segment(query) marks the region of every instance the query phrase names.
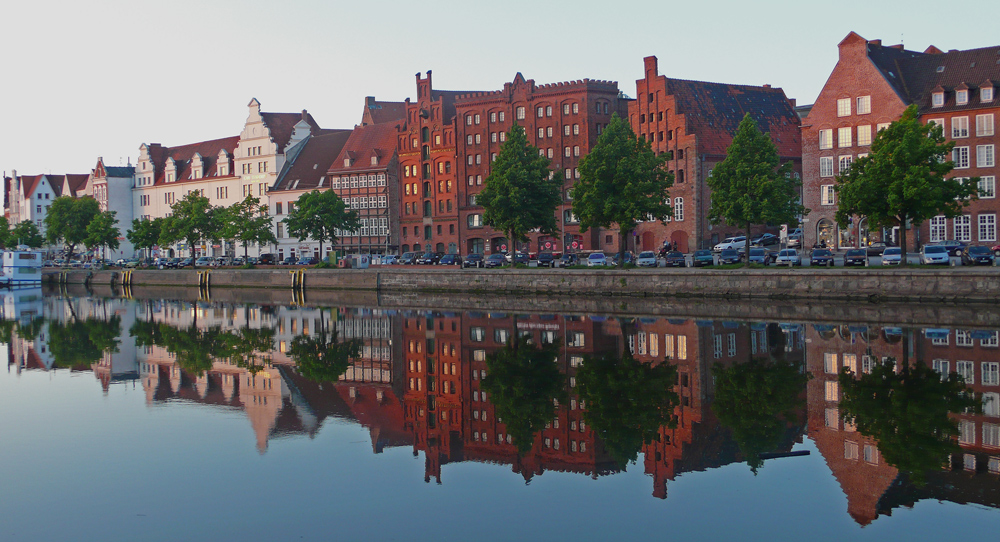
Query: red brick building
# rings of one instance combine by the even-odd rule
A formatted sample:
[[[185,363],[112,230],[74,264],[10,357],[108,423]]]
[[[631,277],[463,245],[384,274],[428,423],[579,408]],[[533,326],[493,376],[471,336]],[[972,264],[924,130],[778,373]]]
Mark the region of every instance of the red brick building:
[[[778,88],[681,80],[659,75],[657,57],[652,56],[644,58],[644,77],[636,81],[636,99],[628,105],[629,122],[637,135],[651,141],[654,152],[669,155],[666,167],[676,176],[668,198],[674,210],[674,216],[668,223],[652,222],[641,224],[636,231],[635,250],[653,250],[668,242],[685,252],[701,248],[709,248],[726,237],[743,233],[741,226],[711,225],[707,216],[710,206],[710,191],[706,181],[715,165],[724,159],[734,133],[745,114],[749,113],[763,132],[769,133],[776,146],[782,163],[792,162],[796,174],[801,175],[800,121],[795,111],[795,101],[787,98],[782,89]]]
[[[957,177],[981,177],[979,200],[972,203],[961,216],[951,219],[937,217],[916,227],[907,237],[912,249],[924,243],[952,239],[993,246],[997,240],[996,166],[995,149],[1000,140],[994,129],[994,120],[1000,110],[1000,100],[995,99],[995,88],[1000,80],[999,47],[944,52],[932,46],[922,53],[903,49],[902,45],[883,46],[880,40],[867,40],[852,31],[839,45],[840,58],[802,127],[804,182],[804,205],[811,210],[804,231],[807,246],[820,242],[840,248],[862,246],[873,241],[898,242],[898,227],[883,231],[871,230],[863,217],[855,217],[847,227],[841,229],[834,220],[837,204],[834,190],[835,178],[857,158],[866,154],[877,131],[897,119],[910,104],[917,104],[921,121],[941,123],[946,137],[956,143],[954,157],[956,168],[951,175]]]

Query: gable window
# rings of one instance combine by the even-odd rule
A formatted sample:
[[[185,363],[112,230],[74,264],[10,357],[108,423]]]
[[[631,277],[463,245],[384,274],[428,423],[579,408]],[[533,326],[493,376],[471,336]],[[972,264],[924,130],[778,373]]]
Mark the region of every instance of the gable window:
[[[857,110],[857,114],[869,114],[871,111],[871,96],[862,96],[857,98],[856,102]]]
[[[833,163],[834,165],[833,157],[820,157],[820,177],[832,177],[834,174],[834,170]]]
[[[821,205],[835,205],[835,196],[834,185],[821,185]]]
[[[851,116],[851,99],[849,98],[837,99],[837,117]]]
[[[980,89],[980,102],[991,102],[993,99],[994,90],[993,87],[984,87]]]
[[[853,156],[841,156],[839,159],[839,173],[842,175],[846,173],[850,168],[853,160]]]
[[[852,128],[850,127],[838,128],[838,147],[841,148],[852,147]]]
[[[991,114],[977,115],[976,118],[976,136],[990,136],[994,135],[994,114],[990,113]]]
[[[968,90],[957,90],[956,93],[956,105],[964,105],[968,103]]]
[[[944,92],[936,92],[932,94],[932,107],[942,107],[944,104]]]
[[[871,144],[872,140],[871,129],[871,125],[863,125],[857,127],[858,135],[858,146],[867,146]]]
[[[968,117],[955,117],[951,119],[952,133],[952,138],[965,138],[969,137],[969,126]]]
[[[819,132],[819,149],[833,149],[833,133],[832,129],[820,129]]]

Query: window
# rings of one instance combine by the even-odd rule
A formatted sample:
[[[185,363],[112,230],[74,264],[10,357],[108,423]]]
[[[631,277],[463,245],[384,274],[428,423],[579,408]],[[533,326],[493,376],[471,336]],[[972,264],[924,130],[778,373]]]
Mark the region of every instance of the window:
[[[833,145],[832,138],[832,129],[820,129],[819,132],[819,149],[831,149]]]
[[[482,214],[472,214],[468,216],[468,227],[480,227],[483,225],[482,220]]]
[[[572,110],[573,114],[575,114],[579,113],[579,104],[577,103],[573,103],[572,106]]]
[[[958,361],[956,365],[956,371],[963,379],[966,385],[975,385],[975,379],[974,362],[970,361]]]
[[[982,446],[995,448],[1000,446],[1000,425],[989,423],[983,423],[982,430]]]
[[[1000,362],[981,362],[981,372],[982,384],[985,385],[995,386],[1000,385]]]
[[[976,136],[990,136],[994,135],[994,115],[992,114],[976,115]]]
[[[851,116],[851,98],[845,98],[843,99],[837,99],[837,117]]]
[[[839,383],[836,381],[825,381],[825,401],[839,401]]]
[[[954,235],[956,240],[970,242],[971,240],[971,215],[963,215],[954,218],[953,223]]]
[[[852,156],[841,156],[839,159],[839,173],[842,175],[846,173],[850,168],[853,158]]]
[[[839,410],[832,408],[826,408],[825,411],[825,426],[830,429],[835,430],[839,430]]]
[[[845,451],[844,455],[845,459],[852,460],[859,460],[859,447],[857,443],[850,441],[845,441]]]
[[[843,127],[838,129],[838,147],[843,148],[852,147],[852,127]]]
[[[277,215],[281,215],[282,213],[282,202],[276,202],[275,205],[275,214]]]
[[[538,107],[537,108],[537,117],[539,118],[543,118],[544,116],[544,107],[540,106]]]
[[[573,135],[579,135],[579,124],[574,124],[573,127]]]
[[[824,353],[824,372],[827,374],[836,374],[838,371],[837,353]]]
[[[979,214],[979,241],[982,242],[987,241],[991,242],[996,241],[996,213],[991,213],[987,214]]]
[[[878,123],[876,126],[876,132],[882,131],[890,126],[890,123]]]
[[[958,440],[959,444],[967,444],[965,445],[975,444],[975,422],[968,420],[959,420],[959,435]]]
[[[977,167],[983,168],[986,167],[995,167],[995,149],[994,145],[991,144],[987,145],[977,145]]]
[[[674,213],[673,220],[680,221],[684,221],[684,198],[678,197],[674,199]]]
[[[944,104],[944,92],[936,92],[932,94],[932,107],[942,107]]]
[[[721,359],[722,355],[722,339],[721,335],[713,335],[713,355],[714,359]]]
[[[525,108],[522,106],[518,106],[515,111],[517,120],[524,120],[525,118]]]
[[[990,199],[995,198],[995,176],[982,176],[978,184],[978,191],[979,189],[978,197],[981,199]]]
[[[857,114],[869,114],[871,111],[871,96],[861,96],[856,99]]]
[[[476,114],[474,117],[474,124],[479,126],[481,118],[479,114]]]
[[[538,130],[538,138],[544,138],[545,136],[545,130],[543,127],[539,127]]]
[[[570,114],[570,105],[568,104],[564,104],[563,107],[563,114],[566,115]]]
[[[836,200],[835,195],[834,185],[821,185],[821,205],[835,205]]]
[[[964,105],[968,103],[968,90],[957,90],[956,93],[956,105]]]
[[[963,147],[955,147],[953,150],[953,155],[952,159],[955,165],[953,166],[957,169],[966,169],[970,167],[969,146]]]
[[[834,165],[833,157],[820,157],[820,177],[832,177],[834,174],[834,170],[833,163]]]
[[[553,113],[553,109],[552,106],[546,106],[546,115],[547,117],[551,117]]]
[[[969,117],[955,117],[951,119],[952,133],[952,138],[965,138],[969,137]]]
[[[984,87],[980,89],[980,102],[991,102],[993,99],[994,90],[993,87]]]
[[[579,157],[580,155],[580,147],[578,146],[574,146],[573,149],[573,156],[575,157]],[[991,157],[992,155],[992,145],[990,145],[991,151]]]
[[[943,215],[939,215],[932,218],[930,222],[930,232],[931,242],[938,242],[943,241],[946,237],[946,220]]]
[[[857,127],[858,135],[857,134],[858,141],[858,145],[863,146],[867,146],[871,144],[872,140],[871,125],[863,125]]]

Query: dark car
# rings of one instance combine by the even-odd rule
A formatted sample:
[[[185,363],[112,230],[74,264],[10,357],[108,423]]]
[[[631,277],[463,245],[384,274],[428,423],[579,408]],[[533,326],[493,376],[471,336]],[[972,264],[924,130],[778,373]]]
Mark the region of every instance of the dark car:
[[[280,265],[294,265],[296,264],[298,260],[293,256],[289,256],[280,262]]]
[[[437,253],[431,252],[427,252],[415,259],[415,263],[421,265],[431,265],[435,264],[439,261],[441,256]]]
[[[665,263],[666,267],[686,267],[686,255],[679,251],[671,251],[666,254],[665,259]]]
[[[580,265],[579,258],[576,254],[572,253],[566,253],[561,256],[560,261],[560,266],[565,267],[571,266]]]
[[[479,268],[483,267],[484,263],[484,258],[483,254],[474,253],[467,256],[462,263],[462,268],[467,268],[474,267]]]
[[[258,263],[261,265],[275,265],[277,262],[277,257],[272,253],[263,253],[258,258]]]
[[[531,259],[527,253],[519,252],[514,252],[512,258],[512,263],[517,264],[527,265]]]
[[[865,266],[868,260],[868,254],[866,249],[851,249],[846,252],[844,258],[844,267],[853,266]]]
[[[692,258],[692,263],[693,267],[710,266],[714,265],[714,257],[711,250],[696,250]]]
[[[303,257],[298,260],[297,265],[314,265],[318,264],[316,258],[310,256],[308,257]]]
[[[948,254],[956,256],[961,256],[963,252],[967,247],[967,244],[965,242],[954,240],[947,240],[939,242],[930,244],[934,245],[946,247]]]
[[[991,248],[983,246],[970,246],[963,251],[961,257],[963,265],[992,265],[994,262],[994,255]]]
[[[627,265],[631,264],[635,265],[635,259],[634,255],[630,252],[625,252],[624,257],[624,264]],[[620,254],[616,253],[611,256],[608,265],[618,266],[620,264],[618,260]]]
[[[537,255],[536,260],[539,267],[553,267],[555,259],[555,256],[550,252],[542,252]]]
[[[462,265],[462,258],[455,254],[447,254],[442,256],[437,263],[439,265]]]
[[[773,261],[774,255],[775,254],[762,247],[755,247],[750,249],[749,263],[753,264],[768,265]]]
[[[414,252],[406,252],[399,258],[399,264],[408,265],[415,265],[418,254]]]
[[[752,240],[752,244],[759,247],[765,247],[776,246],[780,244],[780,238],[774,235],[775,234],[766,233],[753,239]]]
[[[834,254],[828,249],[814,249],[810,255],[810,265],[815,266],[821,266],[834,267]]]
[[[887,247],[887,244],[883,242],[872,242],[864,249],[868,257],[877,256],[881,256],[884,251]]]
[[[507,263],[505,255],[501,253],[494,253],[485,259],[484,266],[485,268],[502,267]]]
[[[192,260],[189,256],[188,258],[184,258],[178,261],[177,266],[177,268],[191,267],[192,265]]]
[[[741,257],[737,250],[733,249],[725,249],[721,251],[719,256],[720,264],[732,264],[741,262]]]

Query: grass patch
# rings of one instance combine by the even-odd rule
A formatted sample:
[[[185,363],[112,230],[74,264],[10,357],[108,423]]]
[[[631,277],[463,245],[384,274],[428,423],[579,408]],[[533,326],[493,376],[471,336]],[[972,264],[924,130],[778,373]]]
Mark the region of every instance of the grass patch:
[[[247,263],[240,266],[239,269],[243,269],[247,270],[252,269],[256,269],[256,266],[253,264]]]
[[[337,266],[333,264],[326,262],[321,262],[313,266],[313,268],[320,269],[329,269],[336,268]]]

